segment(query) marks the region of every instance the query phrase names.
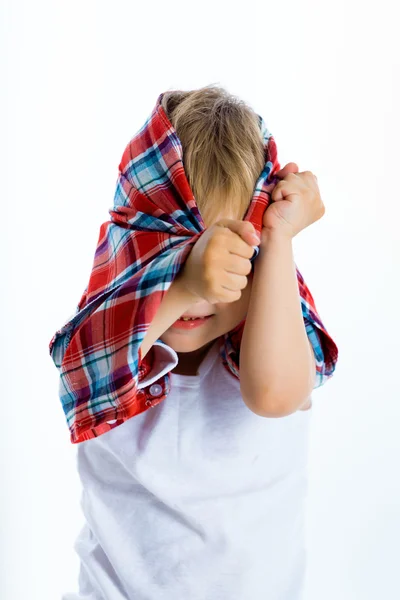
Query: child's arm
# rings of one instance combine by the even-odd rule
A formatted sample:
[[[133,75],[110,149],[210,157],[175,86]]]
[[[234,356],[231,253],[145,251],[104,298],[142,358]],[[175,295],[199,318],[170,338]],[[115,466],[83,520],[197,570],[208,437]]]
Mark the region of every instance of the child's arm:
[[[259,241],[252,240],[252,235],[256,228],[250,223],[239,220],[221,219],[215,224],[208,228],[199,238],[193,247],[181,271],[174,280],[163,299],[140,347],[143,359],[155,341],[193,304],[200,302],[204,299],[211,303],[220,302],[232,302],[238,299],[237,295],[243,287],[243,268],[248,267],[248,260],[252,257],[254,250],[252,244],[258,245]],[[242,273],[241,280],[231,279],[230,274]]]
[[[255,263],[251,295],[240,348],[240,372],[241,392],[244,400],[251,410],[263,416],[284,416],[292,413],[306,403],[314,386],[316,369],[313,350],[309,342],[303,319],[291,238],[277,233],[273,234],[263,228],[259,256]]]
[[[153,320],[152,321],[140,346],[141,358],[142,361],[156,340],[178,319],[179,319],[194,302],[200,298],[194,296],[181,284],[181,275],[179,274],[174,280],[164,296]]]

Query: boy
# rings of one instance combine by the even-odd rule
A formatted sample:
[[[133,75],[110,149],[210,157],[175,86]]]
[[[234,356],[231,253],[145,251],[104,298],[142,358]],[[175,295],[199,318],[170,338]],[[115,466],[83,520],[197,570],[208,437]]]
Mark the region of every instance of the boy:
[[[61,373],[61,396],[74,443],[78,444],[78,470],[83,485],[82,508],[87,521],[74,546],[81,560],[78,594],[66,594],[63,600],[181,600],[300,600],[305,575],[304,512],[307,487],[307,444],[311,391],[333,376],[338,350],[319,319],[312,298],[292,259],[292,239],[298,232],[322,217],[324,210],[314,175],[300,172],[292,162],[279,172],[272,138],[252,110],[219,88],[206,87],[196,91],[161,93],[151,118],[123,154],[112,222],[120,227],[102,227],[92,275],[73,320],[52,338],[51,353]],[[268,178],[272,169],[280,180],[269,195]],[[252,235],[261,227],[259,240]]]

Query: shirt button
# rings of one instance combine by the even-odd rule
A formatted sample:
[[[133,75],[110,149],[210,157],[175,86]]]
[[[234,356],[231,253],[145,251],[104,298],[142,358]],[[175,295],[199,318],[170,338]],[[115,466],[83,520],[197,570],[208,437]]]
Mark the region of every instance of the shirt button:
[[[154,384],[149,388],[149,392],[151,396],[159,396],[162,392],[162,387],[158,384]]]

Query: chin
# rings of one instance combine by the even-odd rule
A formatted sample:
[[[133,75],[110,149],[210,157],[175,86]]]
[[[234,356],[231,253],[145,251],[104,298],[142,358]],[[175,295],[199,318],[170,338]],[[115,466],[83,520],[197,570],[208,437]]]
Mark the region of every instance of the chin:
[[[175,352],[180,353],[189,352],[193,352],[202,348],[207,344],[209,344],[218,338],[213,338],[212,340],[205,338],[186,335],[178,334],[168,334],[160,337],[161,341],[162,341],[172,348]]]

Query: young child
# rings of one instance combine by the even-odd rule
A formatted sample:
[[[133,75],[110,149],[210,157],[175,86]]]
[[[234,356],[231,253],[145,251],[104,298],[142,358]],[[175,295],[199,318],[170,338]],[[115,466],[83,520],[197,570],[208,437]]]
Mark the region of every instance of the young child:
[[[160,95],[149,119],[127,147],[122,158],[111,220],[102,225],[90,280],[73,317],[52,338],[49,351],[60,372],[60,395],[73,443],[77,444],[77,465],[83,489],[82,507],[86,522],[74,546],[81,561],[78,592],[63,595],[64,600],[301,600],[306,566],[304,515],[307,489],[307,449],[312,391],[332,377],[337,359],[337,349],[318,316],[312,297],[292,258],[292,238],[322,216],[324,210],[315,177],[309,172],[299,173],[293,162],[280,170],[274,142],[263,121],[252,109],[217,86],[191,91],[170,91]]]

